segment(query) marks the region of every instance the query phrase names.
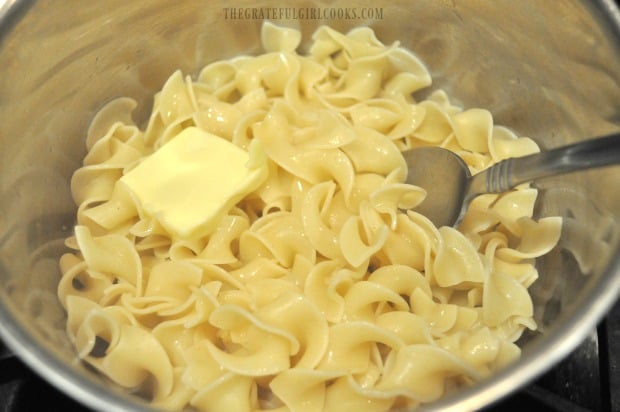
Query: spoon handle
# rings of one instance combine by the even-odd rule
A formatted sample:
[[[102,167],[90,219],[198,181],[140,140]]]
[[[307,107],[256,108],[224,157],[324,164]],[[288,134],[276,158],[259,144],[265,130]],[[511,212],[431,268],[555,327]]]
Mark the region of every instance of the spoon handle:
[[[478,174],[472,178],[471,190],[489,193],[498,193],[507,191],[522,183],[545,177],[616,164],[620,164],[620,132],[605,137],[597,138],[518,158],[512,158],[504,160],[488,169],[477,178]],[[481,188],[483,178],[485,182]]]

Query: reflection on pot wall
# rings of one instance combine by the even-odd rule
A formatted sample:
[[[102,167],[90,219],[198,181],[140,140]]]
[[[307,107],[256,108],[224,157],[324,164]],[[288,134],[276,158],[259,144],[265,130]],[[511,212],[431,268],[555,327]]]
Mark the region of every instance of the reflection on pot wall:
[[[0,213],[0,296],[42,341],[66,348],[65,356],[74,357],[64,335],[64,313],[55,295],[59,275],[57,260],[64,248],[63,240],[72,232],[75,212],[69,185],[72,172],[78,168],[86,150],[83,142],[90,119],[100,106],[116,96],[130,96],[138,102],[135,118],[142,121],[150,109],[153,94],[177,67],[190,75],[211,60],[257,51],[260,21],[226,19],[223,12],[228,1],[172,1],[131,2],[116,0],[104,2],[50,1],[29,2],[13,16],[14,22],[1,39],[0,68]],[[418,54],[428,65],[435,81],[433,89],[442,88],[464,105],[491,109],[496,121],[536,140],[545,148],[614,131],[620,127],[620,53],[609,32],[599,28],[600,12],[580,1],[551,2],[523,1],[429,1],[393,2],[381,8],[382,18],[371,21],[281,21],[277,23],[301,28],[306,38],[318,24],[327,23],[339,30],[369,23],[386,44],[397,40]],[[617,251],[620,228],[620,193],[608,188],[619,187],[619,167],[540,181],[542,192],[539,215],[562,215],[566,221],[561,245],[539,265],[542,276],[532,288],[542,331],[550,329],[561,313],[577,311],[587,289],[602,276],[606,264]],[[351,7],[348,1],[325,2],[331,7]],[[377,1],[356,2],[356,7],[376,7]],[[316,6],[315,1],[298,2],[300,8]],[[255,6],[255,2],[246,1],[235,4]],[[265,1],[264,5],[280,5],[274,1]]]
[[[20,175],[2,198],[1,209],[6,221],[0,240],[1,247],[0,262],[2,270],[0,274],[4,291],[10,299],[29,320],[30,325],[38,328],[45,340],[64,347],[67,341],[64,332],[65,315],[56,295],[57,284],[60,277],[58,266],[58,255],[64,248],[63,237],[70,233],[74,221],[65,177],[49,168],[33,168]],[[34,211],[36,203],[48,205],[47,210],[41,208],[39,213],[24,215],[24,211]]]

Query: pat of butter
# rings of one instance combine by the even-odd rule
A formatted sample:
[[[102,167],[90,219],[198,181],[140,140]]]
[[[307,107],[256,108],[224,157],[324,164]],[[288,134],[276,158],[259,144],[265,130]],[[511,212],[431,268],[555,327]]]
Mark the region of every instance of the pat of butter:
[[[250,153],[222,138],[193,127],[184,130],[123,176],[120,181],[128,187],[140,209],[148,216],[155,217],[168,232],[179,237],[202,236],[211,233],[225,214],[248,194],[257,189],[266,179],[268,173],[266,159],[260,150],[250,147]]]

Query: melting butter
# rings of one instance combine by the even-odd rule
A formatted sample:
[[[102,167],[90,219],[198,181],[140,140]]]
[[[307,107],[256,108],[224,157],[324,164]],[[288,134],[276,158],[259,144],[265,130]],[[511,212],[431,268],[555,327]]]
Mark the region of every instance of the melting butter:
[[[142,214],[158,219],[162,226],[174,236],[182,238],[207,235],[215,229],[223,216],[237,203],[250,193],[255,190],[266,180],[268,171],[266,157],[260,148],[255,147],[260,144],[254,140],[248,152],[225,139],[191,126],[184,130],[126,174],[120,180],[129,190]]]

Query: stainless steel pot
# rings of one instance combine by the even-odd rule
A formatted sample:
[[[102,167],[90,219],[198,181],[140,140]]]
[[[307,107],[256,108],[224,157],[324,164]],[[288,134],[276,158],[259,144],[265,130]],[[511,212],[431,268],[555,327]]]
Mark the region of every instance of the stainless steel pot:
[[[138,101],[137,120],[146,118],[154,93],[177,67],[191,74],[210,61],[257,50],[260,21],[247,14],[232,18],[230,7],[282,7],[282,2],[263,0],[246,1],[162,0],[51,1],[0,0],[0,336],[17,355],[56,387],[97,410],[138,410],[145,407],[138,400],[123,394],[77,362],[64,334],[64,315],[55,294],[59,273],[56,262],[63,249],[63,238],[71,233],[75,209],[69,191],[69,179],[85,153],[84,136],[91,117],[102,104],[116,96],[130,96]],[[360,25],[371,25],[386,43],[398,40],[421,56],[434,75],[434,88],[443,87],[463,105],[490,108],[497,121],[533,138],[545,149],[620,129],[620,12],[611,0],[514,1],[510,0],[308,1],[287,3],[290,8],[323,7],[336,11],[346,8],[372,8],[374,19],[322,20],[275,20],[280,23],[300,28],[306,36],[322,22],[341,30]],[[616,299],[620,286],[620,168],[612,168],[539,181],[541,196],[537,214],[565,217],[562,240],[554,252],[538,263],[542,276],[532,288],[540,330],[523,338],[523,359],[489,380],[429,407],[444,410],[469,410],[485,406],[525,384],[563,358],[588,334]]]

